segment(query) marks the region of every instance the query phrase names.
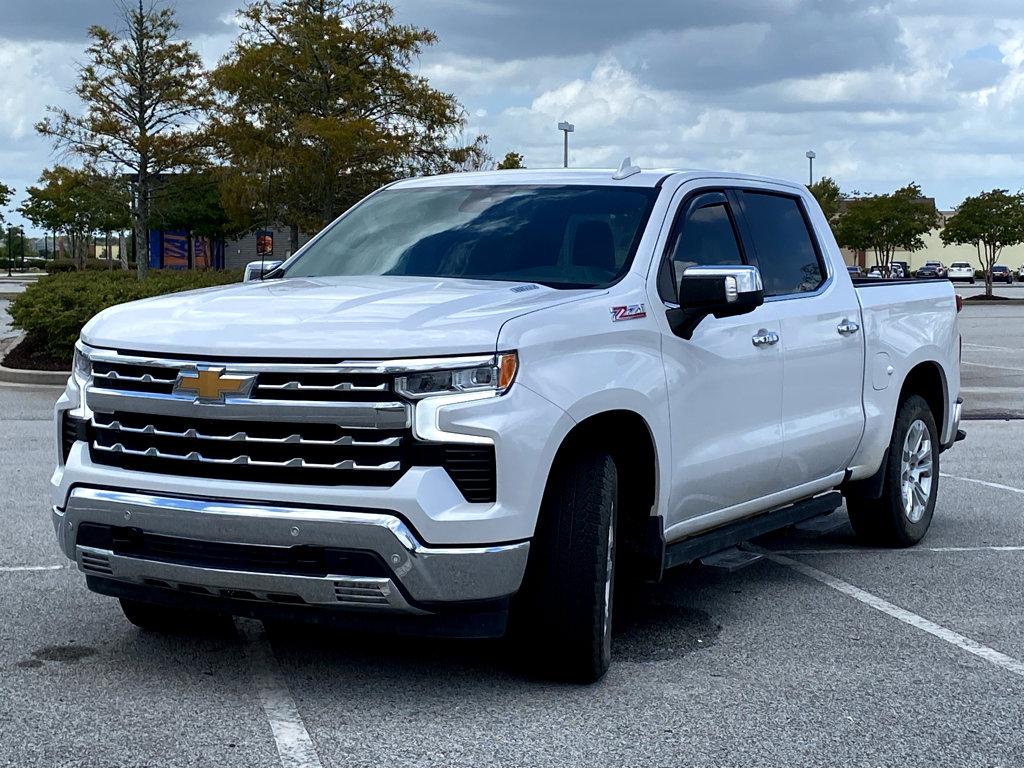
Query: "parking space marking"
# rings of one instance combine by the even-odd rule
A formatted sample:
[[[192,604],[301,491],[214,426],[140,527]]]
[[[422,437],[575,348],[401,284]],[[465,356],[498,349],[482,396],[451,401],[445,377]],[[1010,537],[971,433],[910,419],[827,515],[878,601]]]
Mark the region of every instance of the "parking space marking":
[[[1024,494],[1024,489],[1014,487],[994,482],[958,476],[940,472],[940,476],[952,479],[1007,491],[1019,494]]]
[[[283,677],[270,644],[257,628],[255,622],[242,620],[236,623],[245,642],[245,652],[264,712],[269,722],[280,759],[282,767],[322,767],[320,759]]]
[[[59,570],[67,567],[64,565],[47,565],[43,566],[0,566],[0,572],[27,572],[48,571]]]
[[[962,360],[960,365],[968,365],[987,368],[1020,372],[1024,373],[1024,368],[1018,367],[1005,366],[979,363],[971,361]]]
[[[964,342],[963,347],[971,347],[979,349],[1014,352],[1021,352],[1021,350],[1019,349],[1004,347]]]
[[[793,559],[767,551],[761,551],[764,556],[779,564],[798,572],[856,600],[876,610],[940,639],[1005,670],[1019,676],[1024,677],[1024,663],[1014,658],[891,603],[852,584]]]

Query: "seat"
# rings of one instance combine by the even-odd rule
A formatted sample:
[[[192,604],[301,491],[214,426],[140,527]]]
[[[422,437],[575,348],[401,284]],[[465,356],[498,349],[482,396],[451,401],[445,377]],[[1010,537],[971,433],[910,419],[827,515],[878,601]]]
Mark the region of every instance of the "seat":
[[[612,273],[616,271],[614,238],[610,227],[607,222],[598,220],[592,220],[581,223],[577,228],[573,244],[572,257],[572,266],[587,267]]]

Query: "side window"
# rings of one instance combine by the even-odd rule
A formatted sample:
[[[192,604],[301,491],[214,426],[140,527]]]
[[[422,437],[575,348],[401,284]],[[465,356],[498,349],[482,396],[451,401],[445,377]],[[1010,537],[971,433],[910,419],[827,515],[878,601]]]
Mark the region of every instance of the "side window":
[[[825,273],[817,252],[802,209],[797,199],[775,194],[743,191],[743,211],[755,248],[766,296],[777,296],[817,290],[825,278]]]
[[[696,265],[735,265],[744,263],[737,241],[735,230],[728,208],[724,202],[716,202],[691,210],[685,218],[678,221],[669,242],[669,255],[677,281],[685,268]]]

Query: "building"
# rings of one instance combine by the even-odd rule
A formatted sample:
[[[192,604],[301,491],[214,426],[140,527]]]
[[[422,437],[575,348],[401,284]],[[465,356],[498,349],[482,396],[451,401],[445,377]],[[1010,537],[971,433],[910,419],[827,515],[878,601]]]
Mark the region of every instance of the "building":
[[[290,231],[286,226],[268,229],[257,228],[236,239],[221,240],[195,236],[185,230],[151,230],[149,238],[150,252],[149,266],[154,269],[243,269],[247,263],[263,258],[268,261],[285,259],[291,255],[290,242]],[[309,234],[300,233],[299,242],[300,246],[309,240]]]

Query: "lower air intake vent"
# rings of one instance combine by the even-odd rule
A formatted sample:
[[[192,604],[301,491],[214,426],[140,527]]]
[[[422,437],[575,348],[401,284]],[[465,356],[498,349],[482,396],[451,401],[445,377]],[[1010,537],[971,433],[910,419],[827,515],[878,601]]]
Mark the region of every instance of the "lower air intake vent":
[[[387,580],[365,580],[363,581],[336,581],[334,584],[336,600],[340,603],[356,605],[387,605],[390,588]]]
[[[108,557],[104,555],[83,551],[80,553],[80,564],[84,572],[106,575],[112,575],[112,571]]]
[[[447,471],[468,502],[493,502],[496,498],[496,475],[494,450],[492,446],[479,447],[447,445],[444,450],[444,466]]]

